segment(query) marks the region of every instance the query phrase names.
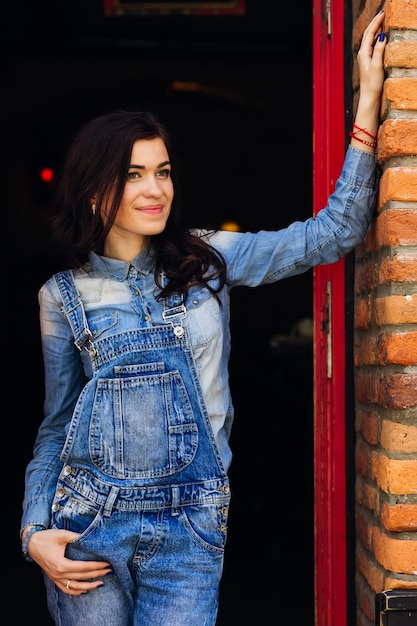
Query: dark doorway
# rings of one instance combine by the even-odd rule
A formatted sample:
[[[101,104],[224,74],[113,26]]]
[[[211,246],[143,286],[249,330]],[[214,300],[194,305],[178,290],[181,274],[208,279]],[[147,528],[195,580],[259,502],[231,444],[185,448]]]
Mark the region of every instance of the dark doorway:
[[[11,603],[12,623],[22,626],[50,624],[38,566],[22,562],[18,535],[25,468],[42,415],[42,370],[37,321],[37,290],[55,269],[57,261],[50,253],[46,226],[51,189],[38,178],[39,169],[47,165],[57,170],[71,134],[90,117],[113,108],[150,108],[159,113],[173,132],[181,167],[183,205],[190,223],[219,227],[226,221],[235,220],[242,230],[276,229],[312,215],[312,181],[311,4],[278,3],[264,0],[247,0],[245,16],[196,18],[186,16],[119,19],[109,23],[102,16],[102,2],[74,2],[59,14],[54,2],[9,18],[9,58],[4,79],[7,112],[4,123],[8,229],[7,294],[14,304],[7,327],[13,329],[7,340],[12,365],[10,387],[18,404],[9,424],[14,458],[7,535],[15,538],[9,547],[14,580],[19,582],[22,604]],[[313,487],[313,397],[312,338],[309,333],[312,310],[312,273],[255,290],[241,288],[232,294],[232,355],[230,373],[235,406],[235,422],[232,437],[234,460],[230,471],[233,494],[218,626],[246,626],[270,623],[299,623],[314,626]],[[25,38],[29,54],[18,49],[15,38]],[[47,29],[46,12],[51,10],[56,28]],[[24,349],[24,369],[22,373],[22,345]]]

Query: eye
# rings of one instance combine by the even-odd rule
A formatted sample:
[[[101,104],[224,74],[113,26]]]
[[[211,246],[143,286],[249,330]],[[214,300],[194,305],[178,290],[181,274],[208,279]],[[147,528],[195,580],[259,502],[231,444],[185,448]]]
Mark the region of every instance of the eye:
[[[166,179],[170,178],[170,173],[171,175],[170,169],[164,169],[160,170],[156,173],[157,177],[161,178]]]
[[[140,178],[141,176],[138,170],[133,170],[127,173],[127,180],[136,180]]]

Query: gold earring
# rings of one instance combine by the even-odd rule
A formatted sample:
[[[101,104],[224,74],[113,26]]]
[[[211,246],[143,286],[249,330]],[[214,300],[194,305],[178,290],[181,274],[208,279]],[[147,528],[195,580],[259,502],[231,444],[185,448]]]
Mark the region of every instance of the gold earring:
[[[94,216],[96,212],[96,205],[94,202],[91,206],[91,208],[93,215]]]

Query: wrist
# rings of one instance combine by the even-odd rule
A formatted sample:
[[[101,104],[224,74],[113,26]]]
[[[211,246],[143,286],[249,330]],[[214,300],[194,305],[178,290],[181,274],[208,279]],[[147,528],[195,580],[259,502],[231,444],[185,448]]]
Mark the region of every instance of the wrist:
[[[45,530],[45,526],[38,524],[36,525],[31,525],[25,528],[22,534],[22,555],[24,559],[28,561],[32,561],[31,557],[29,556],[28,549],[29,540],[34,533],[40,531]]]
[[[371,132],[375,133],[378,128],[380,120],[380,102],[379,100],[375,103],[363,103],[359,103],[356,111],[355,120],[360,126],[365,127],[372,128]]]
[[[379,109],[381,102],[381,91],[379,90],[374,92],[363,93],[363,90],[359,95],[358,104],[358,108],[361,107],[372,110]]]

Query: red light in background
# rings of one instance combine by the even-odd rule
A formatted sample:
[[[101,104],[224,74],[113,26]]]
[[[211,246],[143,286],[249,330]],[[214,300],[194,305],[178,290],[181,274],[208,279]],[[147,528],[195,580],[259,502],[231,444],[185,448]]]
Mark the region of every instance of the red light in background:
[[[54,172],[52,168],[44,167],[40,172],[40,177],[44,182],[49,183],[53,180],[54,176]]]

